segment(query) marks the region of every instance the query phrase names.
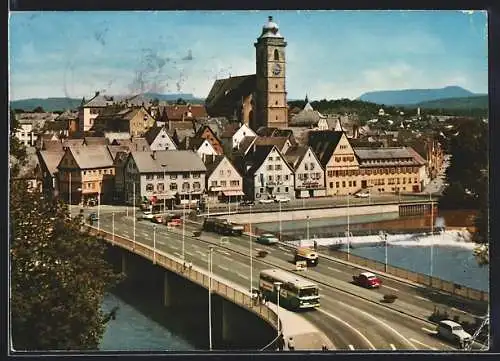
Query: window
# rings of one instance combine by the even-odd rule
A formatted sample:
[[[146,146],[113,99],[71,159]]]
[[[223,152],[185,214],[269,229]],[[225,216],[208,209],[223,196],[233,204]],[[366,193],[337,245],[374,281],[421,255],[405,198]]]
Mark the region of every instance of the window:
[[[152,183],[148,183],[147,185],[146,183],[146,191],[148,192],[152,192],[154,189],[154,187]]]
[[[101,170],[98,170],[98,173],[101,174]]]
[[[217,181],[211,181],[211,185],[212,187],[216,187],[217,185]]]
[[[177,175],[175,174],[171,175],[170,174],[170,179],[173,180],[177,179]]]
[[[314,163],[310,163],[310,170],[314,170],[315,166]]]
[[[227,175],[230,176],[232,172],[231,171],[229,168],[227,171]]]
[[[273,177],[274,176],[270,175],[269,174],[268,179],[270,182],[273,181]]]
[[[352,181],[348,181],[348,186],[351,187],[352,187]]]
[[[158,180],[161,180],[159,179],[163,180],[164,179],[164,175],[163,174],[158,174],[157,177]]]
[[[289,179],[289,175],[285,175],[285,180],[288,181]]]
[[[403,178],[402,180],[402,184],[406,184],[406,178]],[[404,187],[403,188],[404,190]]]
[[[344,181],[342,181],[342,187],[346,187],[346,182]]]
[[[83,174],[86,175],[86,171],[83,171]]]
[[[278,105],[278,101],[275,101],[275,105]]]
[[[336,184],[336,188],[340,188],[340,182],[337,181]],[[332,186],[331,188],[333,188]]]
[[[356,181],[353,181],[353,186],[356,187],[357,185]]]
[[[281,175],[277,175],[276,178],[277,182],[281,181]]]
[[[198,173],[193,173],[192,176],[194,178],[200,178],[200,174]]]
[[[274,52],[274,60],[278,61],[279,59],[279,53],[277,49],[275,49]]]
[[[307,170],[309,170],[308,165],[306,162],[304,165],[304,169]]]
[[[239,186],[239,180],[232,180],[231,182],[230,180],[230,185],[233,186]]]
[[[264,188],[260,188],[260,193],[263,193],[264,192]]]
[[[275,164],[275,170],[281,170],[282,168],[281,169],[281,164],[277,164],[276,166]]]
[[[414,178],[414,183],[417,183],[417,178]]]
[[[224,187],[226,187],[227,183],[225,180],[222,180],[221,182],[221,186]]]
[[[200,182],[193,182],[193,189],[198,190],[201,188]]]
[[[330,182],[329,184],[330,188],[333,188],[333,182]]]
[[[267,170],[273,170],[273,165],[267,165]]]
[[[335,162],[341,162],[341,157],[335,157]]]
[[[182,190],[185,191],[189,191],[190,187],[190,184],[187,182],[183,182],[182,186]]]
[[[189,173],[183,173],[182,175],[183,179],[185,179],[189,178]]]
[[[279,194],[280,190],[280,187],[277,187],[277,191]]]
[[[151,174],[147,174],[146,176],[146,180],[153,180],[153,175]]]
[[[222,168],[219,172],[220,176],[223,176],[224,175],[224,171]]]
[[[328,177],[333,177],[333,174],[334,172],[330,170],[328,171],[327,172]],[[338,175],[338,171],[335,171],[336,175],[337,177]]]
[[[175,191],[177,190],[177,184],[175,183],[170,183],[170,190]]]
[[[157,191],[162,192],[164,191],[164,184],[162,183],[158,183],[157,186]]]
[[[269,161],[273,161],[273,157],[269,157],[269,159],[268,157]]]
[[[288,187],[285,187],[285,192],[288,193],[289,189]]]

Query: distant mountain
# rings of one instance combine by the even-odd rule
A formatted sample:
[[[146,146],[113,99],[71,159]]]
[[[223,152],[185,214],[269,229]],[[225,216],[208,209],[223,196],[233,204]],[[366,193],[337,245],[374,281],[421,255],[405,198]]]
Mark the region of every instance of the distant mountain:
[[[479,95],[477,96],[463,97],[459,98],[455,98],[441,99],[423,102],[416,104],[416,106],[427,109],[488,109],[488,95]]]
[[[82,98],[62,98],[55,97],[51,98],[31,98],[11,101],[10,104],[12,109],[22,109],[26,111],[31,111],[38,107],[42,107],[46,111],[50,112],[77,109],[81,103]],[[194,97],[192,94],[186,93],[161,94],[159,93],[145,93],[144,96],[148,99],[152,100],[156,98],[161,101],[175,102],[177,99],[181,98],[187,102],[199,104],[204,102],[204,99]],[[90,98],[87,98],[88,101]]]
[[[51,112],[56,111],[60,111],[76,109],[80,104],[82,99],[68,98],[31,98],[25,99],[11,101],[10,104],[12,109],[22,109],[26,111],[31,111],[38,107],[42,107],[46,111]]]
[[[458,86],[448,86],[448,87],[437,89],[413,89],[369,92],[365,93],[358,98],[360,100],[379,104],[390,105],[411,105],[429,101],[446,99],[451,98],[464,98],[478,95]]]

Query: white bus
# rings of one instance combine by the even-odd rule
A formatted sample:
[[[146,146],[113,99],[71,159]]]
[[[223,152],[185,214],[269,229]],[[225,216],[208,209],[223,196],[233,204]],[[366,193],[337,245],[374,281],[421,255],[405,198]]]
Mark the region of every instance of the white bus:
[[[316,308],[320,306],[319,297],[319,289],[316,284],[304,278],[280,269],[269,269],[260,271],[259,289],[263,296],[276,303],[277,297],[276,287],[273,282],[281,282],[280,291],[280,306],[295,310],[312,308]]]

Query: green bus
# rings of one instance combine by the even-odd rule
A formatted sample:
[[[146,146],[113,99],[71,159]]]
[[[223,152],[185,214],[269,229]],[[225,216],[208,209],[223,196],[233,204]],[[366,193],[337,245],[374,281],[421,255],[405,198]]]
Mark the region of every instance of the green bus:
[[[280,289],[280,306],[293,310],[298,310],[316,308],[320,306],[319,297],[319,287],[314,283],[306,279],[289,272],[279,269],[268,269],[260,271],[259,288],[262,295],[273,302],[277,302],[277,295],[275,282],[281,282]]]

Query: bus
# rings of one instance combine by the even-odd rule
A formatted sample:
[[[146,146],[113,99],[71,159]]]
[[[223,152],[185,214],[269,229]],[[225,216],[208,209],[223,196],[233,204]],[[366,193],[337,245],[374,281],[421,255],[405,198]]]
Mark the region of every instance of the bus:
[[[268,269],[260,271],[259,287],[261,294],[268,299],[277,302],[277,295],[275,282],[281,282],[280,291],[280,305],[291,310],[314,309],[320,307],[319,294],[319,287],[311,281],[286,271],[279,269]]]

